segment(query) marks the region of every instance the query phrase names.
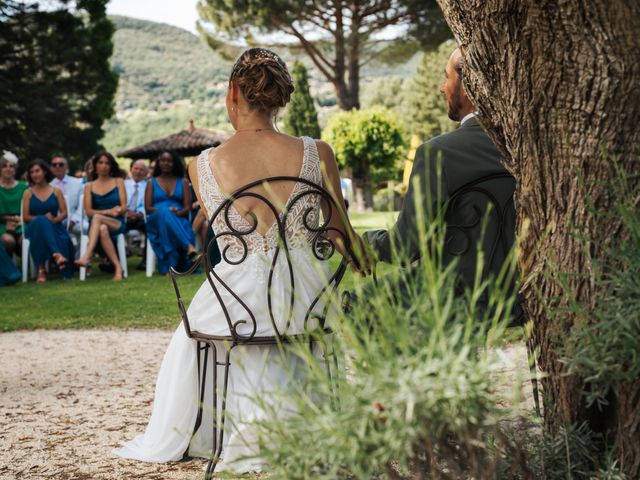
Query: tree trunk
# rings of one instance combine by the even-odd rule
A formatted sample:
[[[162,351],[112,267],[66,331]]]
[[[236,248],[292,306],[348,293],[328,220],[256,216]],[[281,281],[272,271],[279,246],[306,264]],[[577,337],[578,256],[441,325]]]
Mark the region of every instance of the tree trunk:
[[[354,207],[355,212],[365,212],[373,210],[373,197],[370,178],[367,176],[354,176],[353,181]]]
[[[595,221],[587,202],[588,198],[598,210],[609,209],[612,200],[608,185],[613,161],[630,172],[637,173],[640,156],[640,56],[640,7],[636,0],[589,1],[571,0],[560,2],[529,0],[438,0],[447,21],[462,48],[466,63],[464,73],[466,89],[484,118],[483,123],[503,155],[505,164],[517,179],[518,228],[522,238],[520,263],[527,314],[534,324],[533,335],[539,349],[539,367],[549,375],[543,381],[546,400],[545,419],[547,425],[588,421],[593,430],[607,429],[614,439],[620,467],[631,478],[640,478],[640,378],[618,388],[609,404],[600,412],[587,409],[582,394],[582,379],[567,375],[561,359],[563,342],[577,319],[572,313],[551,317],[550,308],[567,306],[567,298],[557,280],[558,272],[579,273],[570,277],[570,287],[578,302],[589,309],[593,308],[598,292],[593,281],[593,261],[607,261],[604,245],[592,245],[587,249],[583,240],[574,235],[571,225],[580,225],[589,238],[613,238],[621,229],[619,218]]]
[[[360,66],[360,57],[361,51],[360,40],[360,34],[359,30],[361,26],[362,21],[359,15],[360,13],[357,8],[353,8],[351,29],[349,39],[349,51],[347,61],[349,95],[352,106],[351,108],[360,109],[359,94]]]
[[[335,79],[333,83],[334,87],[336,91],[336,96],[337,104],[340,109],[348,111],[354,109],[359,109],[359,101],[358,96],[354,97],[351,90],[344,80]]]

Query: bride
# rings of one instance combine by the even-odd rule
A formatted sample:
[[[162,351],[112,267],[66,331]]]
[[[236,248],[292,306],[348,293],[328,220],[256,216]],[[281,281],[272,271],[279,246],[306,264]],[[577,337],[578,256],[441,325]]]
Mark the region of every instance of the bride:
[[[289,136],[277,131],[274,122],[276,112],[287,104],[294,88],[285,64],[275,52],[261,48],[252,48],[245,51],[233,65],[226,100],[227,112],[235,133],[226,143],[216,149],[205,150],[188,168],[200,204],[209,217],[231,192],[256,180],[276,176],[300,177],[323,186],[340,206],[344,205],[337,164],[331,147],[322,141]],[[212,405],[204,405],[204,420],[197,433],[192,437],[198,406],[198,368],[196,358],[196,342],[187,336],[182,323],[175,333],[165,354],[157,380],[152,414],[145,432],[113,452],[122,457],[154,462],[179,461],[187,450],[190,456],[210,457],[212,449]],[[252,346],[233,350],[226,410],[232,426],[225,432],[222,456],[216,469],[237,472],[260,471],[262,466],[257,446],[257,437],[253,422],[269,418],[268,414],[249,397],[260,395],[260,405],[275,406],[275,391],[282,392],[292,380],[290,365],[284,366],[276,346]],[[277,241],[274,228],[258,229],[246,236],[248,255],[240,264],[229,263],[224,258],[213,270],[256,314],[257,335],[274,335],[273,326],[266,312],[266,283]],[[296,299],[304,308],[296,308],[287,333],[302,332],[306,309],[326,281],[326,272],[318,274],[318,262],[311,252],[303,217],[318,220],[321,204],[316,196],[308,196],[303,212],[292,209],[287,219],[286,232],[296,275]],[[192,300],[187,313],[192,329],[211,335],[229,335],[229,328],[222,309],[209,283],[205,281]],[[257,221],[259,225],[274,225],[275,214],[263,203],[252,197],[245,197],[235,201],[229,217],[233,227],[240,231]],[[286,265],[281,254],[275,264],[271,291],[282,309],[288,301]],[[258,193],[265,196],[275,205],[286,205],[301,184],[277,183],[270,188],[256,187]],[[222,236],[217,239],[221,253],[227,247],[230,257],[238,247],[230,237]],[[334,213],[332,225],[360,243],[350,224],[343,225]],[[212,398],[209,391],[204,399]]]

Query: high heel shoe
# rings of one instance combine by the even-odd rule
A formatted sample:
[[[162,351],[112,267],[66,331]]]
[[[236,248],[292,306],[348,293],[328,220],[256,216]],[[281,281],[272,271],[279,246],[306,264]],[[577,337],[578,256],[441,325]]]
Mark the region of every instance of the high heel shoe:
[[[74,260],[74,265],[77,267],[85,268],[90,266],[90,261],[88,261],[86,262],[80,259],[76,259],[78,260]]]
[[[67,264],[67,260],[62,254],[58,253],[57,253],[52,256],[59,270],[63,270],[66,266]]]

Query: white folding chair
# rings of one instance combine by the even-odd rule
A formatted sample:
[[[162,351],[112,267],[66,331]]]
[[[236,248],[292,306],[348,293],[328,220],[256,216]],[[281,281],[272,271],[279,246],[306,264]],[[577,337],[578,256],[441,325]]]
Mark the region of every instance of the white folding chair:
[[[128,270],[126,252],[126,247],[125,234],[122,233],[117,235],[116,240],[116,249],[123,271],[123,277],[128,278]],[[80,257],[82,257],[86,251],[88,244],[88,230],[85,234],[84,230],[80,239]],[[84,193],[80,197],[80,204],[82,205],[81,212],[81,221],[83,225],[86,218],[86,213],[84,207]],[[86,267],[80,267],[79,278],[83,282],[86,278]]]
[[[25,231],[25,224],[23,216],[23,205],[21,201],[20,218],[20,223],[22,227],[23,236],[22,241],[21,265],[22,269],[22,279],[23,283],[27,283],[29,276],[29,268],[31,271],[31,279],[35,278],[36,274],[36,267],[30,255],[30,240],[26,238]]]
[[[156,267],[156,257],[154,252],[150,241],[147,236],[146,243],[146,277],[152,277]],[[146,220],[146,215],[145,218]]]

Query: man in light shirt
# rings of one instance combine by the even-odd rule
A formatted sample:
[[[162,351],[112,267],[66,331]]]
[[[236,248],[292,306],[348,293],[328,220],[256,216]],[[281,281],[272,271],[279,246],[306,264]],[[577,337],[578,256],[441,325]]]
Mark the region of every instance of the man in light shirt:
[[[56,155],[51,158],[50,164],[54,179],[49,183],[53,186],[61,189],[68,203],[67,207],[68,215],[68,228],[76,245],[79,245],[79,238],[81,234],[81,227],[80,223],[81,217],[81,212],[80,197],[83,191],[83,186],[81,180],[77,178],[69,176],[68,171],[69,166],[66,158],[60,155]]]
[[[124,181],[127,197],[127,209],[125,216],[127,231],[136,230],[140,232],[146,232],[144,213],[144,201],[147,182],[147,166],[143,160],[133,160],[131,164],[130,173],[130,177]],[[142,262],[138,265],[138,269],[145,269],[146,250],[145,252],[146,242],[143,242],[143,247]]]

